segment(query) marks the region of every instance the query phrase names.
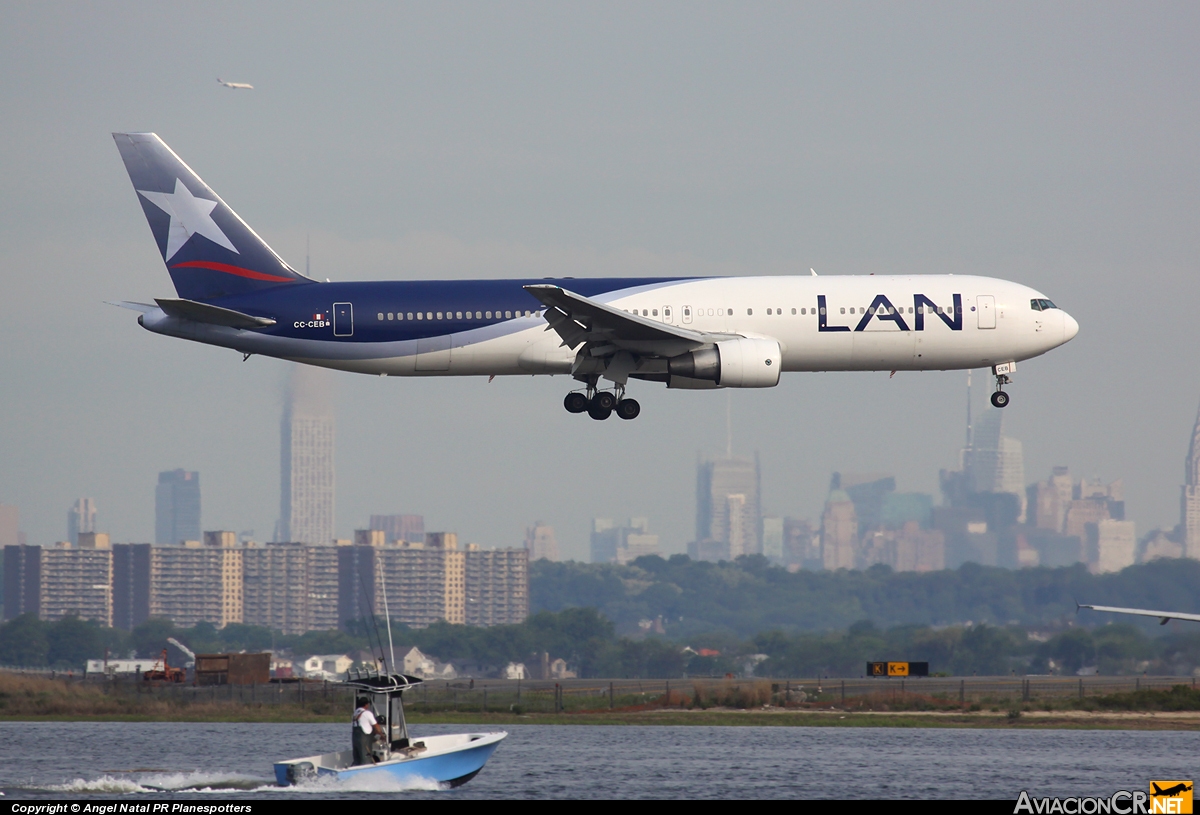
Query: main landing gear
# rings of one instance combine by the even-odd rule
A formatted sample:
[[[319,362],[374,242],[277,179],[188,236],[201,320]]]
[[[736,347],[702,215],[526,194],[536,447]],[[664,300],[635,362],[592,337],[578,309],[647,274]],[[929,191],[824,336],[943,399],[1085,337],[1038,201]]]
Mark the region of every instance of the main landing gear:
[[[577,391],[569,392],[564,399],[564,408],[571,413],[586,413],[597,421],[609,418],[614,413],[623,420],[632,420],[640,414],[640,404],[632,398],[624,398],[623,389],[617,392],[595,390],[594,387],[589,387],[587,394]]]
[[[997,408],[1003,408],[1009,404],[1010,398],[1008,394],[1003,391],[1003,386],[1007,384],[1011,384],[1011,379],[1008,374],[1014,372],[1016,365],[1014,361],[1009,363],[1003,363],[992,367],[992,372],[996,380],[996,390],[991,396],[990,400],[992,405]]]

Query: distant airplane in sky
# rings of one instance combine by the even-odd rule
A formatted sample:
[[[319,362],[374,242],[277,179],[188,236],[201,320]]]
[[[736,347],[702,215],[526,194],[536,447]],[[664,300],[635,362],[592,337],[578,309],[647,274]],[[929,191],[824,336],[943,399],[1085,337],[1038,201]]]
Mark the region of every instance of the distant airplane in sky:
[[[568,412],[635,419],[641,406],[625,392],[631,379],[686,389],[774,387],[783,371],[911,371],[990,367],[995,378],[994,407],[1008,405],[1007,385],[1018,361],[1036,357],[1073,339],[1079,324],[1037,290],[1009,281],[964,275],[718,277],[501,279],[321,283],[303,276],[285,262],[154,133],[113,134],[179,298],[121,304],[142,312],[138,323],[152,332],[263,355],[347,371],[385,376],[567,375],[582,384],[563,399]]]
[[[228,88],[235,89],[245,89],[250,90],[254,89],[253,85],[246,83],[231,82],[225,81],[218,77],[217,80],[220,84]]]

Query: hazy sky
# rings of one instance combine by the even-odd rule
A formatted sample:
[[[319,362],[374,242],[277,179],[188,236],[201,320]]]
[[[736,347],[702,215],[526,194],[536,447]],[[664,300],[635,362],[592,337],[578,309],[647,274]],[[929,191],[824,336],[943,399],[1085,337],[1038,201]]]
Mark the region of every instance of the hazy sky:
[[[17,505],[31,544],[62,539],[67,509],[79,495],[97,499],[101,527],[117,540],[152,540],[156,473],[179,467],[201,471],[204,528],[251,529],[267,540],[278,516],[280,401],[290,364],[152,335],[104,301],[174,295],[109,131],[155,130],[282,255],[300,269],[310,234],[313,276],[338,280],[567,275],[969,273],[1004,277],[1039,288],[1078,319],[1082,331],[1069,345],[1019,366],[1005,432],[1023,442],[1028,482],[1065,463],[1078,475],[1125,479],[1128,514],[1142,532],[1177,522],[1183,461],[1200,397],[1196,319],[1200,233],[1200,5],[1193,3],[758,3],[70,4],[0,3],[0,166],[0,502]],[[694,532],[695,457],[723,451],[727,394],[631,386],[644,408],[639,420],[597,422],[562,410],[567,378],[402,379],[333,374],[337,419],[337,531],[347,536],[373,513],[423,512],[429,527],[488,545],[520,545],[525,526],[540,518],[556,526],[565,556],[586,557],[590,517],[648,515],[668,550],[681,550]],[[895,472],[900,489],[937,492],[937,469],[955,465],[964,434],[965,373],[788,374],[776,390],[732,392],[736,451],[761,453],[765,511],[817,518],[832,470]],[[217,77],[256,85],[250,93],[219,87]]]

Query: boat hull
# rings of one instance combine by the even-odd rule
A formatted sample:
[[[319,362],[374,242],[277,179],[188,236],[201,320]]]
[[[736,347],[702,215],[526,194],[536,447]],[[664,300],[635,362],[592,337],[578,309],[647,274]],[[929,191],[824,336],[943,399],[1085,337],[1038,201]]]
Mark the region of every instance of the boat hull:
[[[367,781],[386,780],[406,786],[430,781],[453,787],[467,782],[481,770],[507,733],[496,732],[425,737],[414,742],[426,744],[426,749],[410,757],[403,757],[376,764],[350,766],[351,750],[279,762],[274,765],[277,784],[287,786],[315,778],[334,778],[340,781]]]

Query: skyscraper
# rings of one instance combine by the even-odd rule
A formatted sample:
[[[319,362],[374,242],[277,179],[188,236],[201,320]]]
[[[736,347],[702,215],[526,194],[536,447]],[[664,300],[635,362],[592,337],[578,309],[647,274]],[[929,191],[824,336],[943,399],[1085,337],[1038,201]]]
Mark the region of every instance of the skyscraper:
[[[197,541],[201,539],[201,499],[198,473],[179,469],[159,473],[155,496],[156,517],[155,532],[155,543],[159,545],[173,545],[185,541]]]
[[[390,515],[370,515],[369,530],[385,531],[385,538],[388,543],[403,541],[413,543],[419,543],[425,541],[424,520],[423,515],[407,514],[394,514]]]
[[[0,547],[9,546],[16,546],[21,544],[19,527],[18,510],[15,506],[0,504]]]
[[[974,429],[972,443],[968,453],[964,455],[964,462],[971,490],[976,493],[1007,493],[1016,495],[1020,503],[1019,520],[1023,522],[1026,514],[1026,494],[1025,490],[1022,446],[1019,441],[1003,435],[1003,413],[1001,409],[992,408],[984,414]]]
[[[94,498],[79,498],[68,513],[68,533],[67,540],[72,544],[78,544],[79,533],[91,533],[96,531],[96,517],[97,513]]]
[[[722,542],[730,560],[745,554],[761,554],[760,466],[757,454],[754,459],[732,457],[700,462],[697,471],[697,518],[696,541],[710,540]]]
[[[525,548],[529,553],[529,562],[545,558],[551,561],[559,561],[559,551],[554,529],[538,520],[532,527],[527,528]]]
[[[1186,461],[1185,472],[1185,483],[1182,490],[1181,524],[1183,529],[1183,548],[1185,557],[1200,559],[1200,413],[1198,413]]]
[[[297,366],[292,372],[281,425],[281,504],[280,523],[277,535],[278,541],[329,544],[334,539],[334,508],[335,486],[334,441],[335,428],[332,408],[328,395],[327,373],[319,369]]]

